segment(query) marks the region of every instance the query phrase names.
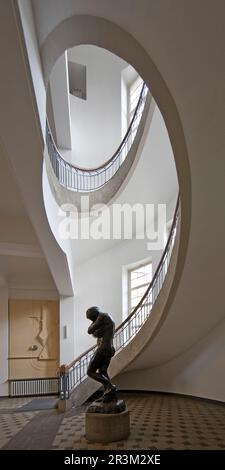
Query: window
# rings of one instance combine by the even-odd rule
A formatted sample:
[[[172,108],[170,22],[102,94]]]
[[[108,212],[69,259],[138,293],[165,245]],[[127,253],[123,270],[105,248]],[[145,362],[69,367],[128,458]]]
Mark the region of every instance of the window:
[[[139,75],[133,82],[130,87],[129,89],[128,100],[128,127],[132,119],[138,103],[141,91],[143,85],[143,81],[141,77]],[[133,142],[136,134],[139,123],[139,119],[135,119],[135,120],[132,126],[131,140],[131,144]]]
[[[76,63],[71,61],[68,61],[68,68],[69,86],[69,90],[72,95],[78,98],[85,100],[87,99],[87,93],[86,86],[87,88],[86,70],[86,66],[81,64]]]
[[[128,302],[129,312],[130,314],[140,301],[152,279],[152,262],[147,262],[149,263],[142,264],[128,271]]]
[[[141,91],[143,85],[143,81],[141,77],[139,75],[133,82],[130,87],[129,89],[128,102],[128,125],[129,125],[133,117],[135,110],[137,106]]]
[[[122,70],[121,79],[121,125],[122,139],[123,139],[128,129],[134,115],[140,96],[144,82],[133,67],[129,66]],[[125,159],[130,149],[135,137],[142,114],[143,109],[144,105],[144,100],[139,109],[138,115],[136,117],[132,125],[132,130],[128,137],[126,143],[123,147],[122,152],[122,162]]]

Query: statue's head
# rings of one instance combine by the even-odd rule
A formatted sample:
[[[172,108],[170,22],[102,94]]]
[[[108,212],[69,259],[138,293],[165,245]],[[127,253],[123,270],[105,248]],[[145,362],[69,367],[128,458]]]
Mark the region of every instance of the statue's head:
[[[90,307],[86,312],[86,315],[87,319],[88,319],[92,321],[96,321],[96,320],[99,315],[100,311],[99,307],[95,306],[92,306],[94,307]]]

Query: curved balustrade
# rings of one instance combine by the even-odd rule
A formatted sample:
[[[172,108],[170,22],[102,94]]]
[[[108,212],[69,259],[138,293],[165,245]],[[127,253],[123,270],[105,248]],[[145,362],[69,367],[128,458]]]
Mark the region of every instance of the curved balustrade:
[[[144,82],[134,114],[128,129],[119,147],[115,153],[107,162],[95,169],[82,169],[71,164],[65,161],[59,152],[53,138],[47,122],[46,123],[46,142],[49,156],[54,173],[60,184],[70,190],[81,192],[89,192],[97,190],[106,184],[117,172],[128,154],[136,135],[137,131],[144,109],[148,92],[148,89]]]
[[[168,269],[171,257],[176,235],[178,220],[179,196],[169,237],[158,267],[151,282],[144,295],[133,311],[119,327],[115,330],[114,341],[114,346],[117,353],[131,341],[139,331],[149,316],[163,285]],[[91,358],[97,348],[94,346],[78,357],[72,363],[67,366],[62,366],[61,371],[61,378],[60,395],[62,399],[69,398],[70,393],[87,377],[87,368]]]

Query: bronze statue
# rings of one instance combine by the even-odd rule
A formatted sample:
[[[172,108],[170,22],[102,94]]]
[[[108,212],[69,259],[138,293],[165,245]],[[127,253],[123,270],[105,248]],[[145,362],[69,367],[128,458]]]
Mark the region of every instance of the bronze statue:
[[[88,334],[92,334],[93,336],[97,338],[97,349],[90,361],[87,372],[87,375],[93,379],[101,383],[104,387],[103,400],[111,399],[115,393],[116,386],[112,384],[108,375],[107,370],[109,366],[111,359],[115,353],[115,349],[113,345],[113,339],[115,328],[115,324],[110,315],[106,313],[100,311],[99,307],[94,306],[87,310],[86,315],[87,319],[91,320],[92,322],[88,329]]]

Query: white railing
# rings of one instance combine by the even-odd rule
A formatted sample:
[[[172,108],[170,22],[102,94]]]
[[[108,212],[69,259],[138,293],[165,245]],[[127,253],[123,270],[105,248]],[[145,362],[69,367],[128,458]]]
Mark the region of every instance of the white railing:
[[[137,334],[151,314],[152,309],[161,290],[168,270],[176,236],[178,222],[179,196],[178,198],[172,226],[168,240],[159,264],[153,278],[140,302],[133,311],[121,325],[115,330],[114,339],[114,346],[117,353],[129,343]],[[86,351],[67,366],[61,366],[60,385],[60,393],[61,399],[65,399],[69,398],[70,394],[87,376],[87,369],[91,358],[96,350],[96,345]]]
[[[46,142],[49,156],[52,168],[55,175],[61,185],[70,190],[81,192],[89,192],[97,190],[103,186],[114,176],[121,166],[128,154],[134,141],[143,113],[148,93],[148,89],[144,82],[142,87],[137,106],[128,129],[119,147],[113,156],[103,164],[97,168],[93,169],[83,169],[66,162],[60,154],[55,143],[49,127],[48,122],[46,122]]]

